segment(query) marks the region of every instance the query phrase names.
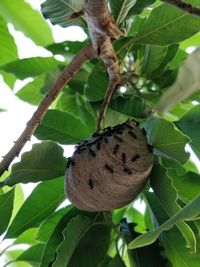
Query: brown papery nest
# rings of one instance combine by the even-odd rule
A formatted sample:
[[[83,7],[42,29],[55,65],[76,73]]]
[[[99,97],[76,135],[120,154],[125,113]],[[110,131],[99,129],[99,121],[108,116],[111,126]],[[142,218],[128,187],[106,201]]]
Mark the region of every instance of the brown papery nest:
[[[122,207],[134,199],[142,190],[152,169],[153,163],[153,155],[151,147],[148,143],[144,130],[139,128],[137,122],[133,120],[129,120],[122,124],[104,129],[102,133],[96,134],[89,140],[84,141],[78,145],[72,157],[68,163],[68,167],[66,171],[66,177],[65,190],[70,201],[78,208],[82,210],[93,211],[106,211]]]

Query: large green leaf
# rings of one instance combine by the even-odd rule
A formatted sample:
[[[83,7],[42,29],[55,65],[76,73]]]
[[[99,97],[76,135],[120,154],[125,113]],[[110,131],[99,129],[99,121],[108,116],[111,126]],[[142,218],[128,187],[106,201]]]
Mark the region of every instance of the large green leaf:
[[[65,266],[70,267],[79,266],[80,262],[82,267],[91,267],[98,266],[103,259],[109,247],[110,241],[110,226],[106,225],[107,224],[102,224],[102,222],[96,222],[96,225],[93,221],[93,224],[82,232],[80,241],[77,245],[70,260],[68,265]],[[55,266],[52,267],[57,267],[56,263]]]
[[[78,93],[74,93],[74,90],[73,93],[70,94],[69,92],[63,92],[57,103],[56,108],[62,111],[65,111],[80,119],[88,128],[91,132],[94,132],[96,127],[96,120],[94,116],[90,112],[88,104],[84,96],[83,96]]]
[[[137,0],[120,0],[116,1],[114,0],[110,0],[109,3],[110,3],[111,11],[115,19],[116,23],[117,24],[119,25],[126,17],[130,9],[136,4]]]
[[[38,105],[41,101],[44,96],[43,95],[40,91],[44,84],[45,80],[45,75],[42,75],[38,76],[31,82],[27,84],[16,93],[16,96],[20,98],[20,99],[29,103],[33,105]]]
[[[174,106],[178,103],[186,99],[200,89],[200,78],[199,74],[200,70],[200,63],[199,65],[200,57],[200,49],[196,49],[192,54],[191,53],[185,61],[181,66],[179,70],[178,76],[174,84],[168,88],[166,90],[163,94],[155,107],[155,110],[163,113],[168,111]]]
[[[37,44],[43,46],[50,44],[54,42],[53,39],[51,31],[48,25],[45,21],[44,19],[38,11],[31,8],[30,4],[23,0],[17,0],[13,1],[7,0],[1,0],[0,3],[0,14],[7,22],[11,22],[17,30],[19,30],[23,32],[26,36],[30,38]]]
[[[38,267],[40,263],[43,252],[44,252],[45,244],[43,244],[39,243],[32,246],[23,252],[16,260],[18,261],[22,261],[30,263],[32,267]]]
[[[56,250],[59,245],[63,240],[63,235],[62,233],[65,228],[72,218],[77,216],[78,215],[83,215],[93,219],[96,214],[92,213],[87,213],[79,210],[75,208],[72,208],[72,206],[68,206],[65,213],[61,218],[55,227],[53,231],[46,244],[45,250],[42,258],[40,267],[45,267],[49,266],[50,263],[54,262],[54,261],[56,257]]]
[[[52,180],[46,181],[41,183],[35,188],[31,194],[25,201],[12,222],[6,234],[6,238],[12,238],[16,237],[29,228],[37,226],[52,213],[65,198],[63,182],[63,177]]]
[[[176,190],[172,183],[172,180],[166,175],[165,171],[161,166],[157,165],[155,165],[151,174],[151,181],[150,183],[162,207],[165,211],[169,217],[170,217],[182,210],[181,209],[177,202],[178,196],[178,195]],[[196,251],[196,240],[193,232],[189,226],[183,221],[177,223],[177,227],[181,232],[186,241],[186,246],[190,248],[191,252],[195,253]]]
[[[57,256],[55,261],[53,265],[53,267],[57,267],[68,266],[70,260],[73,255],[74,252],[81,239],[88,230],[91,225],[91,221],[88,217],[79,215],[71,220],[66,227],[63,232],[64,239],[58,247],[57,250]],[[64,252],[67,251],[67,253]]]
[[[64,175],[66,164],[66,159],[63,155],[63,150],[60,146],[55,143],[49,141],[38,144],[34,144],[32,150],[23,154],[20,162],[13,164],[11,174],[3,181],[4,185],[12,186],[18,183],[22,183],[35,182],[52,179],[60,176]]]
[[[194,254],[190,253],[190,251],[185,247],[185,243],[183,237],[176,227],[173,227],[170,231],[166,231],[162,233],[162,236],[159,241],[161,242],[164,247],[164,252],[167,257],[171,263],[173,267],[191,267],[189,266],[195,267],[199,267],[200,258],[200,254],[199,252],[200,250],[199,245],[200,245],[198,236],[195,232],[197,239],[197,252]],[[154,225],[161,224],[168,219],[168,217],[160,205],[160,204],[155,195],[155,194],[149,192],[145,192],[145,196],[147,199],[149,207],[150,205],[152,220],[154,221]]]
[[[75,0],[77,1],[71,0],[46,0],[42,5],[42,12],[45,18],[48,18],[51,22],[53,24],[58,24],[63,27],[66,27],[74,25],[86,28],[86,22],[83,16],[75,19],[71,19],[70,16],[75,13],[78,12],[83,9],[84,4],[84,0]]]
[[[128,13],[128,17],[141,13],[144,9],[145,8],[153,4],[156,0],[137,0],[136,4],[130,9]]]
[[[147,137],[149,142],[153,147],[154,148],[154,152],[156,155],[174,159],[182,163],[186,162],[189,156],[185,151],[184,149],[186,144],[189,142],[189,138],[181,133],[178,129],[176,129],[174,124],[168,121],[161,118],[156,117],[152,117],[148,119],[141,125],[145,128],[145,129],[147,133]]]
[[[22,79],[24,79],[28,77],[33,77],[46,73],[55,68],[59,65],[63,65],[64,63],[59,61],[52,57],[37,57],[33,58],[30,58],[14,61],[5,65],[1,67],[0,68],[6,72],[14,74],[17,78]]]
[[[150,231],[146,233],[141,235],[133,240],[129,245],[129,249],[133,249],[145,246],[153,243],[159,236],[162,232],[170,229],[175,225],[181,221],[184,220],[194,220],[200,213],[199,207],[200,203],[200,196],[199,196],[190,202],[177,213],[155,229],[154,231]]]
[[[38,231],[38,228],[31,228],[25,231],[20,235],[15,240],[13,244],[15,245],[22,244],[34,245],[34,244],[38,243],[36,239]]]
[[[116,111],[127,115],[132,117],[139,118],[143,118],[147,116],[148,112],[148,108],[145,100],[137,96],[133,96],[129,98],[122,97],[118,97],[112,101],[111,102],[109,106],[112,109]]]
[[[17,59],[18,58],[18,54],[16,45],[12,36],[9,32],[8,29],[7,24],[4,19],[3,20],[1,16],[0,18],[0,66],[1,66]]]
[[[44,243],[48,241],[56,226],[61,219],[68,211],[68,207],[66,208],[64,208],[60,209],[52,214],[52,215],[47,218],[40,227],[37,234],[37,240]]]
[[[34,134],[38,139],[43,140],[51,140],[56,141],[62,144],[72,144],[77,143],[86,138],[90,137],[91,133],[86,124],[85,124],[78,118],[74,116],[69,113],[56,110],[49,110],[46,114],[44,118],[36,130],[35,134]]]
[[[171,170],[168,172],[168,176],[170,176],[173,181],[173,184],[177,191],[181,200],[187,203],[199,195],[200,191],[200,175],[192,172],[188,172],[187,174],[181,176],[177,176],[176,172]]]
[[[11,190],[4,194],[0,194],[0,212],[1,216],[0,223],[0,235],[3,234],[7,227],[9,223],[12,213],[13,209],[14,193],[14,189]]]
[[[176,122],[177,127],[184,133],[188,135],[190,138],[192,142],[191,141],[190,145],[196,154],[199,158],[200,159],[200,116],[200,105],[196,105],[198,106],[195,106],[191,109],[185,114],[181,117],[179,121]],[[200,88],[200,78],[199,80],[199,90]]]
[[[144,44],[167,45],[180,42],[188,38],[199,31],[200,25],[200,18],[183,11],[172,5],[168,4],[163,4],[152,10],[150,15],[136,36],[131,40],[135,43]],[[192,0],[191,3],[199,5],[199,0]]]

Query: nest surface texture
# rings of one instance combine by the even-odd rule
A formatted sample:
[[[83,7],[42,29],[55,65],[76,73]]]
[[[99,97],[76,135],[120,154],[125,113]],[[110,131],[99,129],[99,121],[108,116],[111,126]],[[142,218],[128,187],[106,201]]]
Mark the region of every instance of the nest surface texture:
[[[89,211],[106,211],[122,207],[134,199],[142,190],[147,181],[148,175],[150,174],[153,164],[153,155],[151,147],[148,143],[144,130],[140,129],[137,122],[133,120],[129,120],[124,123],[113,127],[105,128],[101,134],[94,134],[90,140],[85,140],[78,145],[73,155],[68,162],[65,180],[65,191],[70,201],[79,209]]]

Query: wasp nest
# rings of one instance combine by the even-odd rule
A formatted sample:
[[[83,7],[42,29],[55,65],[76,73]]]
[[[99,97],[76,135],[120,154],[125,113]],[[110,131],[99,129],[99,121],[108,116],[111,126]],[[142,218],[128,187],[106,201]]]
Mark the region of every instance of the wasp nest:
[[[147,142],[145,131],[139,128],[137,122],[133,120],[128,121],[112,128],[111,127],[105,128],[102,134],[94,134],[92,139],[81,142],[77,147],[72,158],[69,159],[66,174],[65,190],[70,201],[78,208],[82,210],[93,211],[105,211],[115,209],[123,206],[131,201],[142,191],[153,165],[153,155],[151,147]]]

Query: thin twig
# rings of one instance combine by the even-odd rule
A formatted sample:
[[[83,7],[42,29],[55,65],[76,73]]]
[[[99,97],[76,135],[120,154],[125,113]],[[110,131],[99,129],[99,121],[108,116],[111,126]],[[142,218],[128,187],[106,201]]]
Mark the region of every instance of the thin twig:
[[[184,10],[184,11],[193,15],[195,15],[200,16],[200,9],[188,3],[186,3],[181,0],[163,0],[161,1],[166,2],[175,6],[179,8],[180,9]]]
[[[91,45],[84,48],[74,57],[70,63],[64,70],[57,79],[48,93],[44,98],[34,113],[32,117],[28,122],[26,127],[14,145],[11,149],[3,158],[2,162],[0,162],[0,176],[7,170],[12,162],[16,156],[18,156],[21,150],[25,146],[26,142],[30,140],[38,125],[41,121],[46,113],[49,107],[56,98],[61,91],[68,82],[75,74],[87,60],[94,57],[94,51]]]

